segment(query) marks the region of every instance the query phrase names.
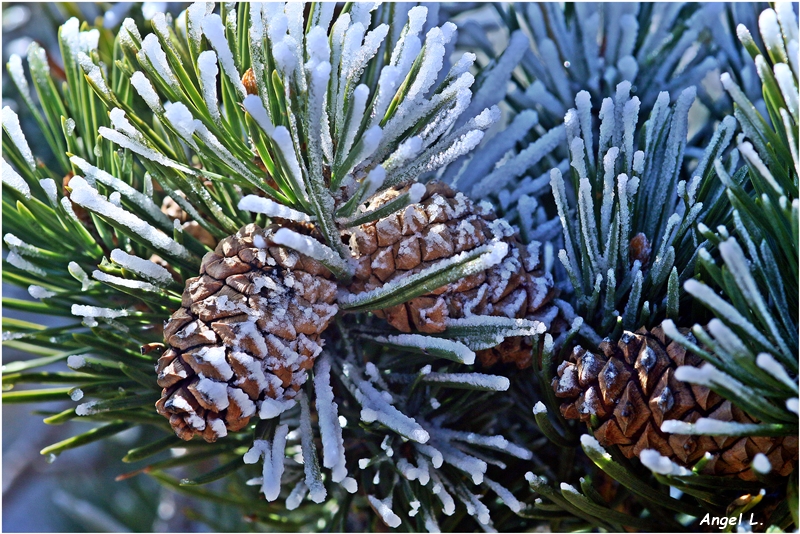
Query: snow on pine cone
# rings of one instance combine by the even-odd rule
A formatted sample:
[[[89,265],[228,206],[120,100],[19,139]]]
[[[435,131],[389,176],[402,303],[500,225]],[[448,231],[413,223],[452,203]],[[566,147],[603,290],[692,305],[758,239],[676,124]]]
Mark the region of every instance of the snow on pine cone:
[[[180,307],[164,326],[164,338],[169,347],[157,362],[158,384],[163,387],[162,396],[156,405],[159,413],[169,418],[172,427],[180,438],[188,440],[198,433],[209,442],[244,427],[258,409],[260,418],[271,418],[288,406],[301,386],[321,349],[320,335],[338,311],[335,301],[336,285],[329,271],[319,262],[271,242],[275,227],[264,229],[252,224],[219,242],[215,250],[203,258],[199,277],[187,280]]]
[[[639,456],[643,449],[653,449],[683,466],[692,466],[708,452],[713,455],[701,472],[705,474],[735,476],[749,481],[757,478],[749,465],[757,453],[764,453],[769,460],[774,472],[784,476],[790,473],[798,456],[798,437],[738,437],[667,434],[660,429],[664,420],[678,420],[691,423],[702,417],[750,424],[755,421],[737,407],[704,386],[677,381],[674,371],[681,365],[700,366],[702,359],[666,337],[660,326],[648,331],[643,328],[634,333],[625,332],[617,345],[606,341],[600,345],[601,354],[596,354],[577,346],[569,361],[562,362],[552,383],[556,396],[565,400],[560,409],[565,418],[589,422],[593,414],[602,423],[592,432],[603,447],[618,445],[625,457]]]
[[[383,218],[364,224],[345,233],[357,263],[355,279],[348,289],[355,293],[373,290],[420,271],[457,254],[474,249],[496,238],[508,243],[508,253],[498,265],[449,284],[401,304],[374,313],[402,332],[440,333],[445,330],[447,320],[477,315],[489,315],[537,319],[549,324],[558,312],[550,302],[555,293],[552,276],[543,271],[538,242],[525,247],[519,242],[513,228],[503,219],[496,216],[490,204],[482,202],[476,205],[461,192],[456,192],[444,183],[428,183],[420,201]],[[490,366],[500,361],[524,368],[531,363],[531,347],[525,338],[508,338],[499,346],[476,353],[483,366]],[[407,191],[410,186],[387,190],[372,199],[369,208],[375,209]]]

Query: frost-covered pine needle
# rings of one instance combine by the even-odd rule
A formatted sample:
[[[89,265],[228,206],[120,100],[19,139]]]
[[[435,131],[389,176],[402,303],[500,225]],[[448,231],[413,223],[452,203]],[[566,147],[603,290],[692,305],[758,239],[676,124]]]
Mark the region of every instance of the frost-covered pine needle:
[[[2,183],[15,190],[28,200],[31,196],[30,188],[26,181],[9,165],[3,157],[2,162]]]
[[[331,375],[331,365],[328,355],[324,353],[316,362],[315,368],[314,385],[316,396],[316,405],[323,448],[323,466],[332,470],[332,482],[341,482],[347,475],[341,426],[338,419],[338,406],[334,399],[333,390],[330,383]]]
[[[674,463],[668,458],[661,455],[658,451],[651,449],[645,449],[640,453],[639,457],[643,465],[652,471],[663,475],[678,476],[689,476],[693,474],[691,471]]]
[[[185,248],[162,232],[131,213],[110,203],[94,189],[90,187],[84,179],[78,176],[74,176],[69,183],[72,188],[71,201],[91,211],[123,225],[131,231],[150,243],[156,248],[183,259],[190,259],[191,255]]]
[[[2,126],[10,138],[15,147],[17,148],[32,171],[35,171],[36,165],[34,158],[25,136],[21,128],[18,116],[9,106],[2,107]]]
[[[299,222],[308,223],[313,222],[313,218],[307,214],[293,209],[266,198],[253,195],[247,195],[239,201],[237,208],[241,210],[264,214],[271,218],[279,218]]]
[[[320,470],[316,450],[314,443],[308,400],[304,394],[298,396],[301,409],[300,422],[301,445],[302,451],[306,485],[309,489],[309,496],[312,501],[316,503],[320,503],[324,501],[327,495]]]
[[[127,253],[119,249],[113,249],[110,255],[111,260],[125,269],[134,273],[146,279],[155,284],[166,286],[173,282],[173,278],[168,270],[150,260],[146,260]]]

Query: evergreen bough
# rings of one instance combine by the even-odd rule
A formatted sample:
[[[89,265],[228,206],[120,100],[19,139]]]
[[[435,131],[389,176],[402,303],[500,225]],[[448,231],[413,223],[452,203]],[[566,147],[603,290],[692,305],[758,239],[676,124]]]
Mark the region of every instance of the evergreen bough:
[[[49,456],[137,427],[148,429],[124,458],[169,488],[238,508],[268,529],[376,530],[378,523],[410,530],[521,530],[544,522],[555,528],[694,530],[705,513],[732,517],[752,509],[776,529],[798,524],[796,480],[775,478],[761,462],[758,483],[688,473],[674,464],[625,458],[613,447],[606,451],[560,414],[549,381],[576,344],[595,348],[603,338],[661,323],[668,336],[708,362],[703,368],[679,368],[679,379],[707,386],[760,420],[749,427],[665,422],[662,431],[689,434],[788,436],[797,435],[798,85],[796,16],[788,3],[761,12],[755,38],[742,25],[735,30],[743,47],[727,42],[744,9],[734,6],[496,6],[511,39],[503,54],[470,77],[473,54],[450,66],[455,30],[404,6],[352,3],[340,10],[331,4],[261,6],[195,4],[175,19],[158,13],[149,33],[128,18],[115,34],[71,19],[58,32],[66,79],[60,88],[39,45],[28,49],[28,79],[20,58],[12,55],[7,68],[52,155],[49,169],[10,108],[3,109],[4,280],[27,288],[34,301],[3,298],[8,309],[77,319],[58,328],[4,317],[4,345],[34,354],[35,358],[3,365],[4,402],[78,401],[76,407],[46,416],[55,425],[78,418],[98,423],[94,429],[42,449]],[[160,395],[152,369],[162,349],[161,325],[180,304],[181,281],[196,275],[201,258],[216,242],[251,222],[316,223],[316,258],[341,280],[352,275],[338,226],[360,220],[356,207],[377,189],[435,177],[456,186],[477,201],[492,199],[499,214],[517,226],[524,243],[540,243],[545,268],[557,278],[559,318],[545,334],[540,323],[524,323],[532,339],[533,371],[470,368],[474,351],[520,333],[518,326],[487,323],[447,333],[451,339],[395,332],[365,311],[335,320],[297,406],[212,443],[180,441],[152,407]],[[735,69],[721,78],[734,110],[697,82],[715,67]],[[687,141],[688,111],[696,93],[717,122],[706,120]],[[627,13],[623,52],[607,45],[619,8]],[[249,193],[277,201],[253,217],[238,202]],[[483,132],[498,120],[500,100],[515,114],[482,143]],[[746,77],[743,49],[753,60],[764,98]],[[470,21],[467,34],[491,58],[495,52]],[[325,468],[340,469],[341,453],[350,479],[320,468],[320,447]],[[456,281],[468,266],[456,264],[441,280]],[[412,286],[394,298],[407,300],[423,291]],[[249,484],[260,484],[272,502],[265,502]],[[255,92],[241,80],[252,67]],[[196,466],[210,459],[217,466],[201,473]],[[185,454],[166,458],[163,452],[179,446]],[[250,466],[263,456],[263,478]],[[38,371],[55,362],[69,370]],[[28,383],[56,386],[40,389],[17,388]],[[505,96],[509,79],[521,88]],[[182,466],[182,480],[166,471]],[[282,458],[300,453],[303,464]],[[285,245],[312,251],[293,239]],[[371,175],[379,162],[386,176]]]

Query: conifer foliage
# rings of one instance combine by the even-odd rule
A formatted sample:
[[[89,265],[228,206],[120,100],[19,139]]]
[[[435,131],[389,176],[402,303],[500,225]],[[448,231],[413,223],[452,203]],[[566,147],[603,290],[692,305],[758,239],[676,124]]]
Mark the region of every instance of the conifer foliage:
[[[64,78],[39,44],[31,43],[26,60],[12,54],[6,69],[38,131],[24,131],[17,111],[2,110],[4,281],[27,288],[32,300],[3,299],[5,308],[70,319],[60,326],[3,318],[3,342],[34,357],[3,365],[4,402],[73,403],[63,411],[48,411],[44,422],[92,421],[93,429],[42,449],[49,457],[137,426],[142,440],[122,458],[137,465],[124,478],[146,473],[168,487],[239,510],[262,529],[451,531],[551,529],[694,530],[705,513],[733,516],[750,509],[772,528],[797,526],[797,468],[798,121],[797,17],[790,3],[761,10],[756,28],[731,27],[747,11],[722,4],[497,4],[493,8],[507,42],[499,52],[466,8],[462,30],[446,18],[453,6],[361,3],[288,3],[194,3],[178,14],[144,13],[139,5],[114,30],[71,18],[57,30]]]

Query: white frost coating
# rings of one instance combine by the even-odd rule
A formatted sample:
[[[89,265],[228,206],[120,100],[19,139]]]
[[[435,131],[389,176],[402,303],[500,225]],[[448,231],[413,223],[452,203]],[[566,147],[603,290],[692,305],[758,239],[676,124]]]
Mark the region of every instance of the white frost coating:
[[[151,292],[159,292],[158,288],[150,283],[127,279],[107,274],[99,270],[95,270],[92,274],[93,278],[101,282],[104,282],[115,285],[128,288]]]
[[[488,465],[485,461],[463,452],[449,443],[436,440],[435,444],[440,451],[445,462],[470,475],[474,484],[482,484]]]
[[[227,384],[219,382],[201,376],[200,380],[196,384],[196,390],[201,396],[219,412],[225,409],[229,406],[229,401],[227,391]]]
[[[539,401],[538,401],[533,408],[533,412],[534,414],[547,413],[547,409],[543,402]]]
[[[505,377],[497,375],[489,375],[477,373],[428,373],[420,379],[425,382],[433,382],[468,385],[472,388],[495,391],[506,391],[510,385],[510,381]]]
[[[277,499],[280,493],[281,483],[281,479],[284,468],[284,453],[286,441],[286,437],[288,433],[288,425],[283,424],[276,429],[270,448],[264,452],[264,456],[262,490],[267,501],[271,502]]]
[[[253,464],[257,462],[269,449],[269,443],[265,440],[254,440],[253,445],[243,456],[243,462],[246,464]]]
[[[46,272],[20,256],[16,251],[12,250],[6,257],[6,261],[13,266],[24,271],[44,277],[46,277]]]
[[[498,483],[484,477],[484,483],[493,491],[494,491],[504,504],[515,513],[519,513],[522,508],[522,505],[509,490]]]
[[[640,454],[640,459],[643,465],[655,473],[673,476],[688,476],[693,475],[692,471],[676,464],[668,458],[661,455],[658,451],[651,449],[645,449]]]
[[[197,66],[202,93],[205,104],[215,122],[219,123],[221,118],[217,100],[217,76],[219,72],[216,53],[210,49],[201,53],[197,59]]]
[[[144,211],[151,217],[160,223],[165,226],[170,224],[169,218],[161,211],[160,207],[153,202],[150,197],[140,192],[123,181],[106,172],[92,165],[78,156],[72,156],[69,161],[83,172],[87,182],[96,181],[111,188],[125,196],[126,199],[135,204]]]
[[[434,483],[432,488],[432,492],[439,497],[443,507],[443,513],[448,516],[452,516],[455,511],[455,503],[452,497],[445,489],[441,481],[435,473],[432,476]]]
[[[739,151],[768,182],[778,194],[783,194],[783,190],[778,183],[768,168],[753,147],[751,143],[747,142],[743,142],[738,145]]]
[[[791,411],[796,414],[800,414],[800,398],[795,397],[787,399],[786,404],[787,409]]]
[[[195,170],[172,160],[166,157],[159,152],[148,147],[141,141],[136,138],[141,136],[137,133],[132,137],[124,135],[117,131],[104,127],[100,127],[97,132],[106,139],[124,148],[127,148],[147,159],[151,160],[168,167],[177,169],[190,174],[196,174]]]
[[[125,113],[122,109],[115,107],[109,113],[109,118],[114,129],[125,134],[138,142],[142,142],[144,139],[140,132],[134,128],[132,124],[128,120]]]
[[[391,160],[393,166],[399,166],[399,164],[411,159],[417,155],[418,155],[422,148],[423,141],[421,137],[416,135],[410,138],[409,138],[402,142],[394,153],[390,156],[389,160]]]
[[[180,102],[176,103],[165,103],[165,115],[167,119],[181,137],[189,143],[193,142],[192,137],[196,128],[194,118],[186,105]]]
[[[146,260],[127,253],[119,249],[113,249],[110,255],[111,260],[125,269],[130,271],[156,284],[167,285],[174,281],[172,276],[167,269],[149,260]]]
[[[267,397],[261,403],[259,413],[259,417],[262,419],[271,419],[276,417],[285,411],[295,406],[296,402],[294,399],[281,401]]]
[[[8,71],[16,85],[18,86],[20,92],[26,100],[30,97],[30,90],[25,76],[21,58],[18,54],[12,54],[10,57],[7,65]]]
[[[422,183],[416,182],[408,189],[409,202],[413,204],[419,203],[426,192],[426,187]]]
[[[784,63],[779,63],[774,65],[774,74],[782,94],[792,116],[797,118],[798,114],[798,92],[795,83],[793,74],[789,66]]]
[[[96,413],[95,405],[99,402],[97,401],[91,401],[78,405],[75,409],[75,413],[79,416],[83,416],[90,415]],[[81,391],[81,398],[83,396]]]
[[[326,265],[336,266],[345,271],[349,268],[344,261],[334,250],[311,237],[302,235],[287,228],[281,228],[274,234],[273,239],[274,243],[286,246],[311,258],[319,261]]]
[[[338,420],[338,406],[334,399],[334,395],[330,382],[331,368],[329,359],[327,355],[322,355],[315,365],[314,387],[316,394],[316,405],[323,448],[323,466],[332,470],[332,482],[341,482],[347,475],[345,455],[341,427]]]
[[[475,358],[475,353],[463,344],[452,340],[416,334],[399,334],[401,335],[390,336],[386,339],[391,343],[405,346],[418,348],[424,350],[432,349],[446,351],[455,354],[459,359],[461,363],[468,365],[473,365]]]
[[[368,499],[377,512],[378,512],[385,524],[391,528],[395,528],[401,525],[402,521],[390,508],[391,502],[391,497],[387,498],[386,500],[382,501],[372,495],[368,495]]]
[[[302,173],[294,147],[291,136],[287,128],[283,126],[279,126],[274,128],[270,136],[280,150],[289,167],[289,171],[292,176],[299,187],[303,188],[303,196],[307,197]]]
[[[742,384],[718,369],[709,363],[704,363],[701,367],[685,366],[681,366],[676,369],[675,374],[676,379],[708,387],[712,387],[716,384],[722,385],[736,392],[740,392]]]
[[[155,248],[184,259],[190,259],[191,255],[185,248],[162,232],[133,214],[108,202],[102,195],[88,185],[84,179],[75,175],[69,183],[73,190],[70,199],[75,203],[93,212],[117,222],[125,226],[131,231],[152,244]]]
[[[107,308],[85,305],[73,304],[71,308],[71,314],[78,316],[89,317],[98,318],[96,317],[111,319],[128,316],[127,310],[116,310]]]
[[[2,162],[2,183],[13,189],[21,194],[27,199],[31,198],[30,188],[25,180],[9,165],[3,157]]]
[[[380,189],[384,182],[386,177],[386,172],[383,166],[379,165],[370,171],[366,179],[365,187],[365,191],[362,198],[367,199],[371,197],[378,189]]]
[[[308,223],[313,221],[312,217],[305,213],[293,209],[266,198],[253,195],[247,195],[241,199],[238,205],[238,209],[245,211],[249,211],[264,214],[272,218],[280,218],[300,222]]]
[[[297,63],[295,53],[295,49],[297,45],[296,41],[290,36],[285,36],[283,39],[273,44],[272,53],[279,71],[287,76],[291,76],[296,71]]]
[[[793,381],[784,367],[771,355],[767,353],[760,353],[756,359],[756,365],[766,371],[774,377],[796,391],[798,390],[797,383]]]
[[[757,453],[753,459],[752,463],[752,467],[755,472],[765,475],[768,474],[772,471],[772,466],[769,460],[765,454],[761,453]]]
[[[324,501],[327,495],[320,471],[316,454],[308,401],[305,395],[301,393],[299,400],[301,409],[299,430],[301,437],[301,446],[305,476],[305,482],[309,489],[309,496],[312,501],[316,503],[320,503]]]
[[[92,283],[87,274],[80,266],[80,265],[73,261],[68,264],[68,272],[74,277],[81,282],[83,291],[87,290],[91,285]]]
[[[389,402],[372,384],[358,376],[356,371],[347,367],[352,379],[356,384],[358,389],[355,390],[355,395],[362,408],[360,415],[361,419],[367,423],[378,421],[400,434],[421,444],[427,442],[431,436],[412,418],[402,413]]]
[[[35,171],[36,165],[34,158],[25,136],[21,129],[19,119],[16,113],[8,106],[2,107],[2,125],[14,145],[19,151],[31,169]]]
[[[772,9],[765,9],[759,16],[758,24],[761,35],[767,48],[772,52],[781,51],[779,55],[785,57],[784,43],[776,12]]]
[[[156,35],[151,33],[146,36],[142,42],[142,51],[150,61],[157,74],[160,76],[165,83],[174,89],[179,90],[179,83],[168,62],[167,57],[160,44]]]
[[[303,480],[300,480],[293,489],[288,497],[287,497],[285,505],[287,510],[293,510],[299,507],[306,495],[307,495],[308,489]]]
[[[35,285],[30,285],[28,288],[28,293],[34,298],[39,299],[54,297],[57,293],[50,291],[45,288],[41,286]]]
[[[160,112],[162,108],[160,99],[157,94],[150,81],[141,71],[136,71],[131,77],[130,82],[145,102],[149,108],[155,112]]]
[[[79,53],[77,56],[78,63],[90,81],[104,96],[108,97],[112,96],[110,90],[107,86],[100,67],[93,63],[91,59],[84,53]]]
[[[314,26],[308,33],[306,36],[306,50],[310,58],[320,61],[327,61],[330,56],[330,49],[326,29],[319,26]]]
[[[662,423],[661,428],[662,432],[686,435],[717,435],[746,436],[759,428],[759,424],[751,424],[722,421],[716,419],[706,418],[699,418],[694,424],[676,420],[667,420]]]
[[[580,437],[580,441],[583,448],[592,450],[605,456],[610,457],[603,447],[602,447],[597,439],[592,436],[588,434],[585,434]],[[527,473],[525,478],[528,479]]]
[[[244,108],[253,118],[262,130],[271,137],[275,128],[268,116],[261,100],[257,95],[248,95],[242,102]]]
[[[233,85],[238,95],[240,100],[244,100],[247,95],[247,93],[235,65],[233,56],[224,33],[224,27],[219,15],[212,13],[204,17],[202,23],[202,30],[216,52],[223,70]]]
[[[83,367],[86,363],[85,357],[78,355],[72,355],[68,357],[67,363],[68,367],[74,370],[77,370]]]
[[[71,400],[76,401],[76,402],[83,398],[84,394],[82,390],[80,388],[76,388],[71,391],[69,395],[70,395]]]
[[[190,40],[198,49],[200,47],[202,35],[202,20],[208,12],[207,9],[208,4],[205,2],[194,2],[186,10],[188,26],[187,33]]]

